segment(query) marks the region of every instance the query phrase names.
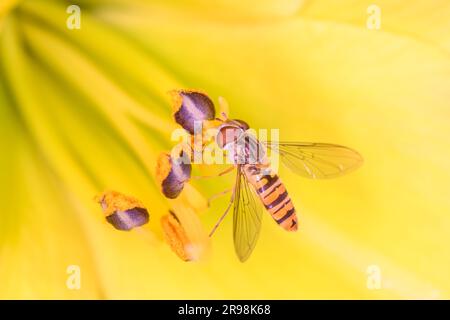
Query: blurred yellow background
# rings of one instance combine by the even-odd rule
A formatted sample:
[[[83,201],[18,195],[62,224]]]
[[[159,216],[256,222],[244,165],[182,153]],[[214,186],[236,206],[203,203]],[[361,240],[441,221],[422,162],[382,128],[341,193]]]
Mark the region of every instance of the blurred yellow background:
[[[2,0],[0,7],[0,179],[0,298],[41,298],[264,299],[334,298],[355,299],[413,299],[450,297],[450,141],[450,3],[445,0],[377,0],[375,11],[368,9],[374,1],[352,0],[260,0],[256,1],[210,0],[84,0],[72,1],[42,0]],[[170,134],[175,127],[167,91],[177,88],[199,88],[209,93],[216,103],[220,95],[228,100],[232,117],[246,120],[254,128],[280,128],[281,140],[328,142],[351,146],[363,155],[366,161],[358,171],[336,180],[317,181],[299,178],[283,168],[280,173],[299,212],[300,226],[298,233],[286,233],[265,215],[260,240],[251,258],[243,265],[235,256],[232,240],[232,218],[228,217],[211,241],[211,253],[203,262],[183,263],[163,241],[159,218],[170,208],[153,179],[157,154],[171,147]],[[107,223],[92,196],[107,188],[133,195],[144,201],[151,215],[145,233],[116,231]],[[232,176],[193,183],[206,197],[233,184]],[[226,197],[199,216],[206,231],[210,229],[226,207]],[[66,20],[74,13],[65,11],[74,3],[81,9],[81,29],[69,29]],[[81,275],[80,289],[68,288],[67,281],[72,265],[79,266]],[[370,24],[379,8],[379,30]],[[379,287],[371,285],[375,269]]]

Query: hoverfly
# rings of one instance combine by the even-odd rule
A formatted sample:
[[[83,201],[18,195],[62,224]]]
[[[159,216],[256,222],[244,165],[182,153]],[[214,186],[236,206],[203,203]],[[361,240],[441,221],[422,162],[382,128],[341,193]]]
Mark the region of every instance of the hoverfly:
[[[214,122],[217,129],[215,139],[218,147],[226,151],[229,159],[233,165],[232,169],[236,169],[236,176],[229,205],[211,232],[211,236],[229,211],[233,208],[233,235],[235,251],[239,259],[243,262],[247,260],[255,247],[260,233],[263,211],[267,211],[279,226],[288,231],[296,231],[298,227],[298,219],[294,205],[282,181],[272,168],[266,151],[268,149],[279,154],[282,163],[295,173],[301,176],[314,179],[326,179],[340,176],[354,170],[362,164],[363,160],[360,154],[353,149],[336,144],[320,143],[261,141],[249,133],[250,126],[246,122],[236,119],[229,119],[224,112],[221,117],[216,117],[214,103],[205,93],[194,90],[177,90],[172,92],[174,99],[174,117],[176,122],[192,135],[194,134],[194,121]],[[171,184],[174,179],[169,180],[169,174],[165,184]],[[165,193],[168,198],[173,195]]]

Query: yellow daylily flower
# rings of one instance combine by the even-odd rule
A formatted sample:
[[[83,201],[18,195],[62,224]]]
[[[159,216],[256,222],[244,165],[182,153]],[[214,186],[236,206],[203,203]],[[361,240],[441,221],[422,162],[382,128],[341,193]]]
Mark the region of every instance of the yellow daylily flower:
[[[0,298],[151,298],[155,299],[198,298],[361,298],[450,298],[450,281],[446,273],[450,265],[449,240],[450,145],[448,120],[450,115],[450,5],[444,0],[424,1],[378,0],[380,28],[368,28],[372,1],[358,0],[328,1],[274,0],[253,1],[161,0],[80,0],[81,29],[68,29],[67,1],[9,0],[0,4],[0,143],[1,151]],[[200,88],[216,101],[221,96],[228,99],[231,117],[245,120],[254,128],[279,128],[282,140],[340,143],[355,148],[364,156],[365,164],[360,170],[337,180],[319,181],[298,178],[281,167],[280,174],[299,212],[299,231],[288,234],[265,216],[259,242],[251,258],[243,265],[234,255],[231,233],[232,217],[227,217],[210,241],[211,249],[199,262],[182,262],[164,240],[168,232],[161,227],[162,218],[182,242],[206,243],[205,232],[215,224],[229,200],[225,197],[197,216],[207,197],[233,185],[233,176],[187,183],[180,199],[174,202],[163,197],[155,175],[157,156],[174,145],[170,138],[175,127],[168,91],[181,88]],[[143,232],[114,230],[92,197],[107,188],[139,199],[151,215]],[[170,209],[180,218],[180,225],[167,218]],[[79,286],[70,286],[74,270],[78,270]],[[202,166],[198,171],[216,170]]]

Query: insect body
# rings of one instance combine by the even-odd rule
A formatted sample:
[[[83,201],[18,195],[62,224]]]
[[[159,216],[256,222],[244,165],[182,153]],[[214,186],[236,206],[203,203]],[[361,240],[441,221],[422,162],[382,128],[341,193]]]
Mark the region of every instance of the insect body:
[[[349,172],[360,166],[363,160],[359,153],[349,148],[335,144],[294,142],[260,141],[249,132],[250,126],[242,120],[215,117],[214,105],[207,95],[198,91],[188,90],[174,91],[175,98],[174,113],[175,121],[192,134],[193,121],[218,121],[217,132],[215,139],[218,147],[226,151],[229,159],[236,169],[236,178],[229,205],[211,232],[213,234],[222,220],[233,207],[233,234],[235,250],[241,262],[247,260],[256,245],[261,226],[261,220],[264,209],[270,214],[277,224],[288,231],[296,231],[298,227],[298,220],[295,208],[285,186],[277,175],[270,167],[267,155],[267,149],[279,154],[282,163],[296,174],[313,179],[323,179],[337,177]]]
[[[251,192],[255,193],[276,222],[282,227],[288,231],[293,231],[297,230],[297,218],[293,204],[284,185],[279,177],[271,169],[267,158],[264,146],[254,137],[246,132],[249,128],[248,124],[240,120],[226,120],[219,128],[216,141],[221,148],[227,150],[231,160],[238,169],[239,173],[244,176],[246,183],[251,185]]]
[[[257,165],[246,165],[242,167],[247,180],[253,187],[267,210],[276,222],[287,231],[296,231],[298,228],[298,223],[295,209],[291,199],[284,185],[276,174],[272,172],[267,173],[266,169],[262,168]]]

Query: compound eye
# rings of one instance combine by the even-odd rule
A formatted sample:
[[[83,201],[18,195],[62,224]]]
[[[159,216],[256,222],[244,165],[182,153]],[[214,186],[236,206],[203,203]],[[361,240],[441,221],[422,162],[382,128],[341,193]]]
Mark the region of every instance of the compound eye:
[[[220,148],[224,148],[227,144],[234,142],[236,142],[242,130],[241,129],[234,126],[225,126],[221,128],[220,127],[217,137],[216,141],[218,145]]]
[[[249,129],[250,127],[245,121],[237,119],[233,120],[238,124],[241,129],[245,131]]]

